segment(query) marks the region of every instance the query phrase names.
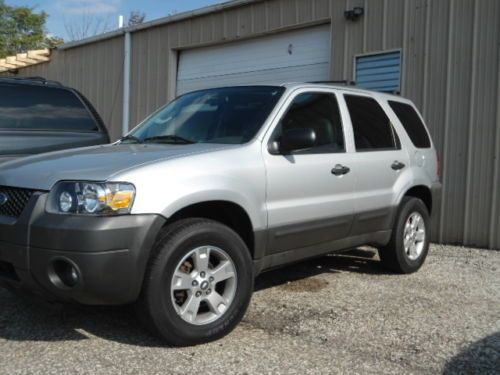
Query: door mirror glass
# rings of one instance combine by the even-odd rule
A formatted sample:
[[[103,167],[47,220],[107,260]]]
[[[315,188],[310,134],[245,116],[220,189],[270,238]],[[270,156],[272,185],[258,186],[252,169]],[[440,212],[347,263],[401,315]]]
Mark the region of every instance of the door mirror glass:
[[[310,128],[296,128],[290,129],[284,131],[281,138],[279,143],[280,147],[280,152],[284,154],[288,154],[294,151],[305,150],[314,147],[316,143],[316,135],[314,130]]]

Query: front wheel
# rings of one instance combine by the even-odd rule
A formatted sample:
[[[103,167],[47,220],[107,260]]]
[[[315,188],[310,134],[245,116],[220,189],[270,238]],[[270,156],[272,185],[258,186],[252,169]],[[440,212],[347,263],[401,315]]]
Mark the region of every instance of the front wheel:
[[[169,344],[177,346],[193,345],[217,339],[229,333],[242,318],[248,306],[253,290],[253,269],[248,249],[240,237],[229,228],[217,222],[204,219],[186,219],[175,223],[165,229],[156,244],[145,278],[142,294],[137,306],[140,318],[148,328],[161,337]]]
[[[385,247],[379,250],[379,255],[383,266],[397,273],[411,273],[417,271],[423,264],[428,253],[430,236],[430,216],[427,208],[423,201],[417,198],[409,197],[404,197],[399,208],[389,244]]]

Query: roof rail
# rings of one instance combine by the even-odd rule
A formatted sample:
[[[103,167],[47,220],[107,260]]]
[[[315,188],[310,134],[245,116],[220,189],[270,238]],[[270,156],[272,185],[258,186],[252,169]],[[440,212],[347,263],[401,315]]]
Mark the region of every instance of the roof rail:
[[[45,85],[50,85],[63,86],[63,84],[57,81],[52,80],[48,80],[45,78],[40,76],[22,77],[18,77],[6,76],[4,77],[0,77],[0,79],[14,80],[19,81],[30,81],[37,82],[41,83]]]
[[[351,80],[332,80],[330,81],[315,81],[309,82],[307,83],[318,84],[342,84],[348,86],[355,86],[356,84],[356,82]]]

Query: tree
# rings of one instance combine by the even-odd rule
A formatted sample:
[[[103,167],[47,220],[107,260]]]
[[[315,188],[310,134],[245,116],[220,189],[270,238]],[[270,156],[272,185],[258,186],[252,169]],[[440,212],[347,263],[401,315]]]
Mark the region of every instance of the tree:
[[[130,14],[128,22],[128,26],[131,26],[143,23],[146,17],[146,14],[142,12],[138,11],[132,11]]]
[[[0,0],[0,58],[35,49],[48,48],[61,43],[62,39],[46,36],[45,24],[48,17],[47,13],[43,12],[36,13],[35,8],[20,6],[10,6],[6,4],[4,0]]]
[[[51,49],[56,47],[64,43],[65,42],[64,39],[53,35],[47,35],[45,40],[44,47],[47,48]]]
[[[82,13],[79,20],[72,20],[69,22],[65,22],[64,25],[67,34],[70,40],[74,41],[83,39],[104,33],[111,30],[110,25],[110,21],[109,16],[97,16],[86,13]]]

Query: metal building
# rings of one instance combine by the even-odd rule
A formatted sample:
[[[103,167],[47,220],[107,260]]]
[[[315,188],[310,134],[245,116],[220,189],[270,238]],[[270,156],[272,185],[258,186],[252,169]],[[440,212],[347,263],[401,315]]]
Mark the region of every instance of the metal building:
[[[443,199],[438,205],[439,215],[434,224],[435,241],[500,249],[500,18],[500,0],[237,0],[173,16],[77,42],[64,45],[53,51],[50,62],[17,70],[19,75],[47,77],[75,87],[84,93],[97,107],[115,139],[154,110],[180,93],[201,87],[243,83],[279,83],[285,81],[352,80],[361,86],[379,90],[396,91],[413,100],[421,110],[429,126],[443,164]]]

